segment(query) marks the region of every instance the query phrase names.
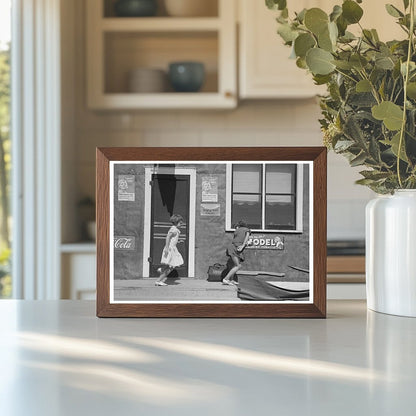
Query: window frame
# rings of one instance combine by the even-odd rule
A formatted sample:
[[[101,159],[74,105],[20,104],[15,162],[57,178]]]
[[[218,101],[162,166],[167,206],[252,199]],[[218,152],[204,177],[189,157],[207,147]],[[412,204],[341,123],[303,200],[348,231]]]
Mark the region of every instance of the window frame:
[[[281,233],[296,234],[303,233],[303,169],[304,163],[295,163],[291,162],[245,162],[227,163],[226,168],[226,231],[236,231],[232,226],[232,208],[233,186],[232,178],[233,172],[232,165],[241,164],[251,164],[262,165],[262,180],[261,185],[262,207],[262,228],[265,224],[266,208],[266,165],[292,164],[296,164],[296,182],[295,203],[296,228],[292,230],[284,229],[267,229],[263,228],[257,229],[251,229],[252,232],[267,233]]]

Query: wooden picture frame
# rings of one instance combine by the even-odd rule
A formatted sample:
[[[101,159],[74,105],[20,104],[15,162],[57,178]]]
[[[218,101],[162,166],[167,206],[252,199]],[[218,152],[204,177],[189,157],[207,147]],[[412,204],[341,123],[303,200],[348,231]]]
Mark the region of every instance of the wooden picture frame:
[[[97,317],[292,318],[326,318],[326,271],[327,151],[325,147],[156,148],[97,148],[96,200],[97,204]],[[239,287],[222,286],[220,281],[208,284],[206,270],[220,257],[222,261],[227,252],[230,265],[228,271],[236,264],[232,247],[237,247],[237,257],[242,247],[248,259],[242,270],[238,271]],[[182,264],[176,268],[160,259],[160,253],[167,254],[177,242],[180,248]],[[243,216],[252,233],[246,232],[244,246],[236,242],[240,237],[231,222]],[[176,283],[163,288],[155,287],[156,281],[165,279],[164,271],[185,277],[174,278]],[[183,222],[167,223],[169,216],[182,203]],[[249,270],[267,263],[273,271]],[[164,214],[163,221],[157,216]]]

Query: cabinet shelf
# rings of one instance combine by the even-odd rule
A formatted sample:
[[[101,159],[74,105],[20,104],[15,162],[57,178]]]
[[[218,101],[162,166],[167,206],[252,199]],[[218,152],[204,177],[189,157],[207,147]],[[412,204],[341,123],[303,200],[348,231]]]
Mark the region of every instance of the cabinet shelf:
[[[103,94],[96,102],[94,106],[95,108],[104,110],[117,108],[126,110],[131,109],[161,109],[165,108],[178,109],[198,109],[209,108],[213,109],[220,108],[235,108],[235,98],[231,95],[221,95],[217,93],[171,93],[142,94],[127,93],[111,94]]]
[[[220,29],[221,25],[220,19],[215,17],[199,18],[184,18],[162,17],[157,17],[153,18],[107,18],[101,19],[101,30],[108,32],[114,31],[119,32],[127,31],[144,32],[193,31],[193,32],[206,31],[216,31]]]

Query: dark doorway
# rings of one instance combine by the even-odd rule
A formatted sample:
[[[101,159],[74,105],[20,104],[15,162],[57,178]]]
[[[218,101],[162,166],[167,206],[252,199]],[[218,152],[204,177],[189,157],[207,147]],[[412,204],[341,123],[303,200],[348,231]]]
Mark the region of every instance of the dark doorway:
[[[172,272],[178,277],[187,277],[189,274],[188,270],[189,236],[189,209],[190,187],[190,178],[186,175],[164,174],[153,174],[151,182],[152,187],[151,208],[151,232],[150,255],[149,259],[150,265],[149,272],[150,277],[155,277],[159,275],[157,269],[161,266],[160,261],[166,238],[169,229],[172,225],[169,218],[174,214],[180,214],[184,219],[185,224],[180,227],[181,233],[177,247],[184,260],[184,264]]]

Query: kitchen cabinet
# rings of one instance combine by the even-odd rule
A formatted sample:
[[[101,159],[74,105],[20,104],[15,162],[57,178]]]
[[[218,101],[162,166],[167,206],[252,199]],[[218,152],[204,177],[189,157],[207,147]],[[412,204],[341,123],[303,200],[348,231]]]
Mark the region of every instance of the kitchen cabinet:
[[[238,0],[239,32],[239,94],[241,99],[277,99],[308,98],[325,92],[324,86],[319,87],[314,85],[310,74],[296,66],[295,61],[289,58],[292,50],[283,44],[282,40],[277,34],[276,11],[268,10],[263,1],[243,0]],[[403,33],[392,17],[388,15],[383,4],[376,0],[367,0],[360,5],[364,10],[362,25],[369,28],[376,28],[382,41],[394,38],[403,38]],[[331,11],[334,4],[341,4],[341,1],[336,2],[332,0],[301,0],[288,4],[291,11],[299,11],[304,8],[319,7],[327,12]],[[402,0],[396,0],[389,2],[402,9]],[[357,25],[348,27],[350,31],[356,32],[361,29]]]
[[[61,247],[61,265],[62,271],[61,280],[61,299],[84,300],[95,300],[96,296],[96,264],[95,243],[77,243],[75,244],[63,244]]]
[[[217,16],[203,17],[171,17],[162,14],[154,17],[115,17],[108,2],[103,0],[88,0],[86,25],[87,33],[87,100],[89,109],[112,109],[209,108],[213,109],[232,108],[237,105],[236,30],[236,6],[234,1],[224,0],[208,0],[219,3]],[[152,93],[139,93],[129,92],[127,79],[130,71],[142,68],[168,70],[169,63],[179,61],[198,61],[204,63],[206,75],[204,84],[200,92],[177,93],[167,87],[166,92]]]
[[[279,99],[306,98],[315,96],[322,91],[322,87],[318,87],[313,84],[312,77],[303,70],[297,67],[294,60],[289,58],[291,51],[283,42],[277,34],[276,11],[268,10],[263,1],[239,0],[239,94],[242,99]],[[296,4],[296,10],[313,7],[320,7],[325,8],[323,3],[328,3],[328,0],[323,1],[315,0],[298,0]]]

